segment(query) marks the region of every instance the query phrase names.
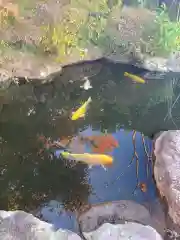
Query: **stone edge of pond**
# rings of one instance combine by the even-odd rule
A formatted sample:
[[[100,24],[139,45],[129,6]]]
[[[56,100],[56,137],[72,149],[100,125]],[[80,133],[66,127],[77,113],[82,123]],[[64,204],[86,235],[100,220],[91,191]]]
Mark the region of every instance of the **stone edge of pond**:
[[[153,150],[154,160],[154,177],[159,195],[160,200],[166,214],[166,227],[167,225],[166,234],[170,237],[167,239],[179,239],[180,235],[180,225],[178,220],[179,214],[179,194],[178,187],[177,185],[178,181],[173,180],[179,177],[177,176],[179,168],[178,161],[177,155],[178,157],[178,146],[177,142],[180,134],[180,130],[167,130],[165,131],[161,131],[155,134],[153,138],[154,144]],[[173,161],[170,165],[168,162],[173,159]],[[173,176],[172,171],[174,171],[174,175]]]
[[[45,83],[51,81],[53,81],[54,77],[61,73],[63,68],[67,66],[89,62],[91,62],[99,60],[104,59],[112,63],[116,63],[129,64],[133,65],[137,67],[147,69],[148,71],[167,72],[176,72],[176,73],[180,72],[180,64],[178,64],[177,54],[179,57],[179,53],[176,53],[173,55],[168,59],[163,58],[159,57],[154,57],[150,58],[145,56],[146,55],[138,54],[136,56],[130,59],[130,57],[126,56],[119,58],[118,58],[111,56],[98,57],[93,59],[88,59],[79,61],[71,62],[68,64],[64,64],[54,63],[44,64],[38,68],[36,66],[35,72],[29,70],[27,75],[26,70],[22,68],[22,73],[17,74],[13,74],[13,71],[3,69],[0,69],[0,90],[5,90],[9,87],[12,82],[19,82],[23,79],[27,80],[27,82],[36,81],[34,82]]]

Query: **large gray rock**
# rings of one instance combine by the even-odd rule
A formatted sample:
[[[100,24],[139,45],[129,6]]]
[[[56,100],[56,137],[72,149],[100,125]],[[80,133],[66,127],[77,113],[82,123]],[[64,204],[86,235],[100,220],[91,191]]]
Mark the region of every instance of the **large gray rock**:
[[[154,175],[156,182],[158,188],[161,196],[165,198],[168,206],[168,212],[170,216],[175,224],[180,225],[180,180],[179,182],[180,176],[180,130],[176,130],[170,131],[163,132],[156,138],[155,143],[155,147],[154,152],[155,156]]]
[[[7,240],[23,240],[27,239],[31,240],[51,240],[49,239],[57,240],[61,239],[62,240],[81,240],[81,238],[76,234],[72,232],[65,230],[60,229],[56,232],[53,228],[53,225],[42,221],[38,219],[31,214],[29,214],[23,211],[0,211],[0,239]]]
[[[154,203],[155,206],[158,206],[158,211],[154,209],[156,208],[151,204],[152,209],[150,213],[146,207],[135,202],[128,200],[119,200],[121,201],[116,201],[93,205],[88,209],[86,209],[79,214],[78,219],[79,224],[82,232],[88,232],[96,230],[99,227],[104,223],[108,223],[119,224],[124,223],[127,221],[133,222],[137,222],[142,224],[151,226],[157,230],[161,235],[164,235],[165,222],[163,214],[159,211],[160,207],[159,207],[158,203]],[[153,214],[153,209],[155,210]]]
[[[152,227],[148,226],[144,226],[140,224],[136,223],[128,223],[124,224],[114,225],[108,223],[104,223],[98,230],[88,233],[84,233],[84,237],[85,236],[87,240],[120,240],[118,239],[125,240],[130,240],[128,239],[135,240],[153,240],[151,239],[158,240],[162,240],[162,238]]]
[[[150,224],[151,220],[150,215],[147,209],[143,206],[131,201],[121,200],[122,201],[103,203],[105,204],[99,204],[92,206],[89,210],[82,213],[81,214],[78,219],[79,223],[80,223],[81,229],[84,232],[93,231],[93,230],[98,228],[102,223],[107,222],[116,223],[120,223],[122,219],[123,220],[126,221],[128,220],[135,221],[146,224]]]
[[[0,239],[7,240],[23,240],[27,239],[38,240],[51,240],[49,239],[56,240],[81,240],[81,238],[76,234],[67,230],[60,229],[56,231],[54,230],[52,225],[48,223],[42,221],[36,218],[32,215],[22,211],[0,211]],[[114,225],[107,223],[101,226],[100,228],[95,231],[86,233],[84,231],[83,234],[87,240],[93,239],[98,240],[102,239],[107,240],[105,239],[111,240],[121,239],[144,240],[149,240],[151,239],[162,240],[161,236],[156,232],[156,230],[149,226],[145,226],[140,224],[134,223],[130,223]]]

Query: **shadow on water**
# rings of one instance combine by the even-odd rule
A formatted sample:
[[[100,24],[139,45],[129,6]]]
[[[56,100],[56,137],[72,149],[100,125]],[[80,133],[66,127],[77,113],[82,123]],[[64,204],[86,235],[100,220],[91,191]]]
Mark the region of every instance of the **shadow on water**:
[[[34,210],[43,203],[53,199],[61,201],[67,209],[78,208],[84,204],[124,199],[131,199],[142,203],[156,199],[155,185],[152,179],[151,169],[147,170],[147,162],[151,166],[147,154],[151,155],[152,143],[150,139],[146,137],[147,152],[145,152],[141,133],[137,133],[136,138],[139,169],[135,158],[128,168],[128,166],[132,159],[134,146],[132,137],[133,129],[143,133],[148,137],[161,130],[176,129],[180,124],[178,108],[179,80],[178,75],[173,73],[155,73],[129,65],[111,63],[103,59],[97,61],[80,63],[64,67],[60,75],[52,82],[41,85],[33,82],[18,86],[13,84],[1,99],[2,107],[0,121],[1,142],[0,146],[1,160],[0,167],[1,173],[0,190],[1,188],[0,203],[1,209],[22,209],[26,211]],[[44,136],[53,140],[77,136],[79,132],[84,132],[90,136],[96,131],[112,133],[119,143],[119,147],[110,152],[114,158],[114,165],[106,171],[99,165],[90,169],[84,164],[79,164],[69,167],[67,161],[63,161],[54,155],[57,149],[47,149],[41,152],[43,145],[39,138]],[[87,100],[90,95],[92,99],[92,103],[85,118],[72,122],[69,117],[72,111],[80,106],[80,102]],[[125,71],[141,76],[146,80],[146,84],[136,84],[123,75]],[[139,183],[146,183],[148,189],[144,194],[139,187],[132,195],[137,182],[137,174]],[[81,87],[88,77],[93,87],[86,91]],[[84,145],[86,151],[91,152],[90,148]],[[170,110],[167,118],[166,116],[172,106],[172,117]]]

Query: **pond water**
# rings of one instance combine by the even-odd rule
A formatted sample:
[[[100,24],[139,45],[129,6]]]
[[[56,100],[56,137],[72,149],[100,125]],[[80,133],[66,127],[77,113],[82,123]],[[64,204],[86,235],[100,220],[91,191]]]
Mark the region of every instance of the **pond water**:
[[[2,107],[0,121],[1,143],[1,162],[0,167],[1,173],[0,190],[1,188],[0,203],[1,209],[21,209],[29,212],[34,211],[42,204],[55,199],[60,202],[67,211],[77,209],[83,205],[123,199],[130,199],[142,203],[152,202],[157,198],[155,185],[152,176],[152,143],[151,136],[160,130],[175,129],[180,125],[178,108],[179,104],[179,79],[177,74],[152,72],[129,65],[121,64],[114,64],[102,59],[94,62],[86,62],[64,67],[60,75],[51,82],[42,85],[35,82],[11,86],[1,100]],[[101,166],[94,166],[90,169],[85,163],[72,164],[67,160],[63,160],[58,153],[58,147],[48,148],[46,143],[40,140],[49,138],[51,142],[69,138],[75,138],[80,134],[84,136],[99,135],[106,132],[113,135],[120,146],[107,153],[114,158],[113,165],[105,169]],[[81,105],[81,101],[86,101],[90,95],[92,102],[85,118],[75,121],[71,121],[70,114]],[[72,145],[72,151],[92,153],[92,148],[86,143],[80,144],[75,140]],[[69,218],[68,211],[62,216],[58,216],[58,226],[72,229],[73,225]],[[130,79],[124,76],[124,71],[139,75],[145,79],[145,84],[135,83]],[[85,90],[82,86],[88,78],[93,88]],[[143,191],[137,184],[144,184],[147,189]],[[135,145],[138,158],[133,158]],[[50,221],[57,221],[50,219],[46,219]]]

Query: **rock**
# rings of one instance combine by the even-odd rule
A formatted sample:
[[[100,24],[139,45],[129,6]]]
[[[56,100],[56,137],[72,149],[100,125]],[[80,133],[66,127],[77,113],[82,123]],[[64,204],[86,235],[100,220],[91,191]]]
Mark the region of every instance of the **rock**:
[[[150,240],[154,239],[158,240],[162,240],[162,238],[153,228],[149,226],[145,226],[137,223],[130,223],[114,225],[108,223],[104,223],[100,228],[95,231],[87,233],[83,233],[86,239],[89,240],[102,240],[100,239],[107,240],[117,240],[122,239],[127,240],[131,239],[132,240]]]
[[[24,78],[38,80],[45,82],[61,71],[62,66],[77,62],[84,60],[94,60],[104,57],[114,62],[130,63],[149,70],[162,71],[166,72],[171,71],[180,72],[180,66],[177,56],[161,56],[159,52],[155,51],[155,57],[152,56],[151,44],[148,39],[144,39],[144,35],[154,36],[154,20],[156,16],[154,12],[144,8],[122,7],[122,2],[118,1],[120,5],[113,5],[110,9],[108,4],[103,7],[99,5],[88,3],[82,4],[77,1],[62,0],[64,1],[49,0],[45,1],[39,0],[24,3],[21,7],[21,3],[14,3],[7,6],[4,0],[1,4],[1,10],[6,10],[13,13],[14,21],[10,22],[5,18],[0,30],[0,35],[1,39],[0,46],[0,64],[2,73],[6,73],[3,79],[7,80],[15,78]],[[94,16],[93,23],[88,21],[90,16]],[[66,29],[70,29],[69,34],[65,33]],[[144,34],[144,30],[149,30],[148,34]],[[95,24],[95,30],[90,29]]]
[[[5,69],[0,69],[0,90],[1,92],[9,88],[10,84],[11,84],[11,80],[10,80],[8,71],[3,70]]]
[[[166,217],[163,206],[159,200],[160,199],[156,199],[156,200],[148,202],[144,204],[147,209],[149,210],[151,217],[151,222],[153,222],[149,225],[152,227],[159,233],[164,237],[165,233],[165,231],[164,231],[167,227],[166,220],[165,216]]]
[[[135,8],[124,6],[122,10],[116,9],[111,12],[106,28],[106,32],[107,36],[111,39],[114,44],[109,48],[113,48],[104,53],[104,56],[108,59],[114,62],[131,63],[136,66],[144,68],[151,71],[167,72],[171,71],[176,72],[180,72],[180,66],[179,55],[179,51],[173,52],[165,57],[160,56],[158,52],[154,52],[152,56],[150,47],[147,42],[147,40],[144,40],[144,31],[147,30],[149,31],[148,35],[154,37],[153,25],[155,29],[155,22],[154,20],[156,16],[154,12],[144,8]]]
[[[155,142],[155,146],[154,153],[155,156],[154,175],[156,182],[157,187],[160,193],[161,197],[164,197],[167,203],[168,207],[168,212],[170,216],[175,224],[180,225],[180,181],[179,183],[180,175],[180,130],[176,130],[172,131],[166,131],[161,133],[157,138]]]
[[[80,8],[73,8],[73,5],[69,4],[68,0],[61,1],[51,0],[45,2],[40,0],[38,1],[33,1],[22,6],[21,3],[12,5],[17,9],[14,24],[6,23],[0,30],[0,35],[1,39],[0,48],[2,52],[0,59],[1,67],[1,71],[6,71],[9,79],[14,77],[21,78],[45,80],[45,81],[61,71],[61,66],[67,64],[83,60],[78,52],[74,52],[68,56],[68,60],[53,55],[44,53],[44,45],[41,44],[41,39],[46,38],[45,34],[48,26],[52,25],[54,29],[58,29],[58,27],[62,21],[62,19],[66,17],[64,14],[69,11],[74,14],[72,10],[75,9],[75,12],[81,11],[81,15],[88,15],[87,11]],[[100,49],[92,45],[88,54],[87,60],[96,58],[102,55]],[[7,4],[3,2],[1,7],[5,9]],[[57,62],[57,57],[58,57],[62,60]],[[23,11],[19,11],[20,8]],[[51,47],[48,44],[47,47]],[[79,48],[73,48],[77,50]],[[88,51],[89,46],[87,46]]]
[[[81,238],[76,234],[70,231],[60,229],[56,231],[53,229],[53,225],[42,221],[36,218],[31,214],[29,214],[23,211],[0,211],[0,238],[6,240],[4,239],[22,240],[26,239],[39,240],[41,239],[46,240],[52,239],[56,240],[60,239],[65,240],[81,240]]]
[[[29,214],[23,211],[0,211],[0,235],[2,239],[24,240],[26,238],[34,240],[35,239],[39,240],[42,239],[46,240],[52,239],[57,240],[61,239],[62,240],[81,240],[80,236],[68,230],[64,230],[60,229],[56,231],[54,230],[53,225],[42,221],[38,219],[31,214]],[[93,232],[83,233],[87,240],[94,239],[98,240],[99,239],[108,239],[108,240],[112,239],[114,240],[119,238],[124,239],[140,240],[151,239],[162,240],[161,236],[152,228],[150,226],[146,226],[136,223],[130,223],[114,225],[107,223],[105,223],[97,230]]]
[[[150,225],[152,224],[152,222],[150,214],[148,210],[143,206],[139,204],[132,201],[124,200],[119,200],[121,201],[110,202],[101,204],[93,205],[89,209],[84,211],[79,215],[78,219],[81,229],[83,232],[87,232],[92,231],[96,229],[105,222],[114,223],[119,224],[117,223],[121,223],[125,221],[135,221],[143,224]]]
[[[121,9],[113,9],[109,17],[107,26],[106,27],[106,33],[113,38],[116,44],[120,44],[121,42],[125,44],[132,43],[135,45],[140,43],[140,39],[142,36],[142,32],[147,25],[150,21],[152,22],[155,17],[155,14],[147,9],[140,8],[136,8],[128,7],[125,6]]]
[[[171,53],[168,58],[156,57],[149,57],[141,55],[141,57],[139,54],[139,58],[142,59],[142,64],[144,68],[149,70],[151,71],[155,71],[170,72],[180,72],[180,52],[176,51],[176,52]]]
[[[51,78],[55,74],[61,72],[61,65],[49,56],[45,56],[40,53],[40,49],[38,48],[41,38],[43,34],[43,26],[46,26],[52,22],[55,17],[60,15],[61,9],[64,4],[62,0],[61,3],[54,0],[50,0],[45,2],[40,0],[41,1],[33,1],[30,3],[26,2],[22,7],[20,3],[14,5],[18,10],[21,9],[21,11],[17,11],[18,15],[15,20],[14,24],[7,24],[0,29],[0,33],[1,39],[0,47],[1,55],[0,59],[1,67],[1,72],[6,72],[7,80],[15,77],[19,78],[38,79],[43,80]],[[3,2],[2,7],[6,8],[7,3]],[[68,4],[68,1],[65,2]]]

